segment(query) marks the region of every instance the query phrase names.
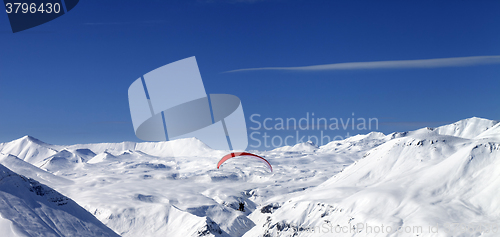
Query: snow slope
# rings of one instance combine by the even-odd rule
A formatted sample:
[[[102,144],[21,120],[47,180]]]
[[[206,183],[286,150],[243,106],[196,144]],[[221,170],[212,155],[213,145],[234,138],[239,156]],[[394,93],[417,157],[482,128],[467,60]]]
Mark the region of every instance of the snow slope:
[[[274,149],[273,151],[278,152],[314,152],[319,148],[313,142],[309,141],[308,142],[302,143],[297,144],[293,146],[285,146]]]
[[[66,185],[70,185],[74,183],[70,180],[64,178],[53,174],[24,161],[13,155],[9,154],[7,155],[0,153],[0,164],[4,165],[7,168],[13,171],[18,174],[34,179],[40,182],[45,184]]]
[[[21,176],[13,172],[0,164],[0,232],[1,236],[119,236],[99,221],[91,214],[71,200],[48,187],[32,179]]]
[[[195,138],[165,142],[80,144],[67,146],[48,145],[29,136],[7,143],[0,144],[0,162],[14,171],[36,179],[74,200],[114,231],[123,236],[355,236],[496,236],[491,231],[487,233],[484,229],[464,232],[451,227],[448,223],[500,223],[500,204],[495,196],[500,187],[500,166],[499,162],[500,126],[498,122],[474,117],[436,128],[424,128],[414,131],[385,134],[376,132],[355,136],[318,147],[309,142],[267,151],[252,151],[258,155],[263,156],[272,164],[274,172],[270,172],[263,164],[253,159],[239,157],[228,160],[220,169],[216,168],[217,161],[230,151],[213,150]],[[415,228],[414,232],[375,233],[372,228],[381,226],[394,228]],[[348,229],[349,233],[336,233],[334,227]],[[0,229],[11,224],[7,221],[0,221]],[[238,211],[239,203],[244,203],[245,211]]]
[[[491,128],[499,123],[498,121],[494,121],[475,117],[466,119],[456,122],[452,124],[442,126],[436,129],[436,132],[442,135],[448,135],[460,137],[465,138],[473,138]]]
[[[272,213],[254,213],[252,217],[258,227],[252,229],[244,236],[291,236],[295,234],[299,236],[453,236],[495,236],[499,234],[487,229],[492,222],[497,228],[500,220],[500,203],[496,190],[500,190],[500,146],[499,141],[474,137],[491,128],[496,122],[473,118],[435,129],[423,129],[389,141],[367,152],[365,157],[316,187],[305,191],[300,195],[275,204],[278,208]],[[450,223],[459,223],[460,228]],[[461,228],[467,224],[469,228]]]
[[[57,150],[51,145],[42,142],[30,136],[26,136],[8,143],[0,143],[0,152],[4,154],[10,154],[15,156],[23,160],[32,164],[40,162],[43,159],[57,153]]]

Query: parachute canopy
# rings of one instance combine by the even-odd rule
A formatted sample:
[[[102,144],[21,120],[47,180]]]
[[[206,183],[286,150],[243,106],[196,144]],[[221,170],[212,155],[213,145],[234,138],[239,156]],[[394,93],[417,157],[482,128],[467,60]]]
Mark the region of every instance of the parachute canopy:
[[[234,157],[241,156],[246,156],[258,159],[259,160],[266,164],[270,169],[272,173],[273,170],[271,165],[267,160],[260,156],[246,152],[235,152],[226,155],[218,162],[217,166],[218,170],[220,166],[226,161]]]

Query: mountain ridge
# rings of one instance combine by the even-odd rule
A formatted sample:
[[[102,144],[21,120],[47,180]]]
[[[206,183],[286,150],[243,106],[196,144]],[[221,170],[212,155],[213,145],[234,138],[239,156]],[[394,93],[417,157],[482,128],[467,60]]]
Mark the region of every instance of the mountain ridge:
[[[0,230],[4,236],[11,235],[15,236],[19,235],[24,236],[95,236],[119,236],[99,221],[92,215],[76,204],[75,202],[45,185],[41,184],[35,180],[17,174],[0,164],[0,213],[1,219],[10,221],[11,228]]]
[[[184,236],[283,236],[291,235],[320,236],[306,231],[325,224],[334,223],[341,226],[354,226],[358,223],[381,224],[396,226],[404,224],[429,225],[435,222],[476,220],[481,221],[496,221],[500,204],[493,195],[500,186],[500,174],[493,168],[498,166],[500,122],[473,117],[435,128],[424,128],[412,131],[387,134],[376,132],[353,136],[341,141],[333,141],[321,147],[306,143],[270,151],[253,151],[258,155],[265,157],[273,166],[273,173],[262,164],[252,159],[239,158],[231,159],[218,170],[215,163],[229,151],[213,150],[194,138],[166,142],[77,144],[64,146],[29,141],[31,137],[0,144],[0,152],[4,154],[0,162],[20,172],[33,173],[32,177],[73,199],[114,231],[124,236],[136,236],[142,234],[157,236],[176,234]],[[427,233],[431,236],[447,236],[452,232]],[[454,210],[456,216],[446,214],[446,209]],[[245,211],[238,211],[240,202],[244,204]],[[39,162],[51,160],[50,167]],[[354,236],[378,236],[359,233]],[[16,158],[15,153],[26,159]]]

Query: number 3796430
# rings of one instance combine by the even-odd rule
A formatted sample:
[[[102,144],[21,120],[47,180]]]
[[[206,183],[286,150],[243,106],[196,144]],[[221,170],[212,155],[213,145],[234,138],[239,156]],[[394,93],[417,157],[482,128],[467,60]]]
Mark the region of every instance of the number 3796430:
[[[6,6],[6,12],[10,14],[11,13],[56,13],[56,14],[60,12],[61,10],[61,5],[58,3],[41,3],[38,5],[35,3],[7,3]]]

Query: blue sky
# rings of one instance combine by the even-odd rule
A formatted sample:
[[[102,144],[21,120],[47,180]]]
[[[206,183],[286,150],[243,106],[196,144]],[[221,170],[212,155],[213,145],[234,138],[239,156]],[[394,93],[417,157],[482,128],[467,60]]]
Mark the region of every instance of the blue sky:
[[[61,144],[104,142],[139,141],[134,134],[128,106],[127,90],[131,83],[142,75],[163,65],[192,56],[196,56],[207,93],[225,93],[237,95],[242,101],[248,127],[256,127],[249,119],[252,114],[260,114],[262,118],[303,118],[308,113],[327,118],[379,118],[379,132],[407,131],[427,126],[437,126],[474,116],[500,120],[500,66],[498,62],[446,67],[388,68],[340,70],[263,70],[228,72],[240,69],[270,67],[296,67],[341,63],[410,60],[500,55],[500,1],[336,1],[276,0],[247,1],[217,0],[209,1],[195,0],[159,1],[82,1],[69,13],[50,22],[25,31],[12,34],[6,13],[0,16],[0,143],[30,135],[48,143]],[[324,131],[333,136],[346,136],[347,131]],[[296,131],[266,131],[271,135],[285,135]],[[318,134],[315,130],[305,134]]]

